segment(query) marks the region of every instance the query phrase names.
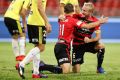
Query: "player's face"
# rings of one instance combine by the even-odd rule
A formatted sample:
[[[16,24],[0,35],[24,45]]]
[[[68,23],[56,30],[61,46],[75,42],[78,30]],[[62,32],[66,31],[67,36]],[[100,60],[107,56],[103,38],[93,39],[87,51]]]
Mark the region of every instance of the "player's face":
[[[91,13],[89,9],[87,7],[83,6],[82,9],[82,14],[86,16],[89,16]]]

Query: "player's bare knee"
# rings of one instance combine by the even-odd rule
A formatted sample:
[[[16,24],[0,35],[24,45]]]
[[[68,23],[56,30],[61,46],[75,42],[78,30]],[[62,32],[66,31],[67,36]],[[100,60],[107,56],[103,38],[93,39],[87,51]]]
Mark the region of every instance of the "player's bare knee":
[[[20,33],[20,37],[25,37],[25,33]]]
[[[74,68],[73,71],[73,73],[79,73],[80,71]]]
[[[45,50],[45,46],[43,44],[39,44],[38,47],[40,50],[40,52],[43,52]]]
[[[65,69],[61,69],[63,70],[63,74],[65,74],[70,73],[70,69],[66,68],[63,68]]]
[[[44,51],[44,47],[39,47],[41,53],[42,52]]]
[[[96,49],[101,49],[105,48],[105,45],[103,43],[99,43],[96,47]]]
[[[73,66],[73,72],[75,73],[79,73],[80,71],[80,65],[79,64],[75,64],[77,65]]]
[[[105,45],[104,44],[100,44],[99,47],[99,49],[101,49],[105,48]]]
[[[70,63],[65,63],[61,65],[63,74],[71,73],[70,72]]]

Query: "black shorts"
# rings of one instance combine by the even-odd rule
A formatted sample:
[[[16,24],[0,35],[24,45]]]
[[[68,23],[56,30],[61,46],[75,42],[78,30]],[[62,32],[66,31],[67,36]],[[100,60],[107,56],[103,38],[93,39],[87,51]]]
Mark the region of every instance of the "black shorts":
[[[31,25],[27,25],[28,32],[29,42],[35,44],[46,44],[46,30],[45,26],[39,26]]]
[[[70,47],[68,46],[71,46],[64,43],[56,43],[55,47],[54,48],[55,57],[56,57],[58,65],[60,66],[61,65],[64,63],[70,63],[71,62],[70,53]]]
[[[4,20],[4,22],[10,34],[13,35],[18,34],[18,35],[25,32],[23,27],[21,26],[20,21],[15,20],[7,17],[5,17]]]
[[[79,45],[73,45],[72,59],[72,65],[74,66],[76,64],[80,64],[84,63],[84,53],[87,52],[95,53],[99,51],[95,49],[95,46],[99,43],[97,42],[90,42],[92,43],[88,43]]]

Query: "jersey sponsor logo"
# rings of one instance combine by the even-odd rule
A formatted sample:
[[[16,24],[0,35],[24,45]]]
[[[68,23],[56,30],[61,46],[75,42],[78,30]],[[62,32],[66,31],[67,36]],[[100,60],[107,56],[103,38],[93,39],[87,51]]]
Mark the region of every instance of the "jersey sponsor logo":
[[[82,31],[88,33],[86,32],[90,32],[90,30],[86,28],[82,28]]]
[[[81,29],[76,29],[77,32],[83,34],[91,34],[90,30],[86,28],[79,28]]]

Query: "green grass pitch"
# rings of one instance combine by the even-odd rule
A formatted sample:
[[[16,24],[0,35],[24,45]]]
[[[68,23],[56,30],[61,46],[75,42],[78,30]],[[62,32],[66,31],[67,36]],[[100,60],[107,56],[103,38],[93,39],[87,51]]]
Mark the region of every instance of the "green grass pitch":
[[[85,56],[85,62],[81,67],[81,72],[79,73],[62,74],[55,74],[45,71],[47,72],[43,72],[48,75],[48,78],[46,79],[40,78],[40,80],[120,80],[120,43],[107,43],[105,44],[106,48],[106,51],[103,66],[106,71],[106,74],[97,74],[96,71],[96,65],[97,63],[96,54],[86,53]],[[13,52],[12,53],[11,43],[7,42],[0,42],[0,80],[21,80],[21,79],[18,74],[14,67],[15,65],[15,58]],[[56,65],[57,63],[53,52],[55,43],[47,43],[46,48],[46,50],[42,53],[41,54],[41,61],[42,59],[45,63],[52,64]],[[25,72],[26,80],[33,80],[31,74],[32,76],[32,71],[31,73],[32,67],[32,63],[30,64],[25,66]],[[26,53],[34,46],[31,44],[27,43],[26,46]]]

